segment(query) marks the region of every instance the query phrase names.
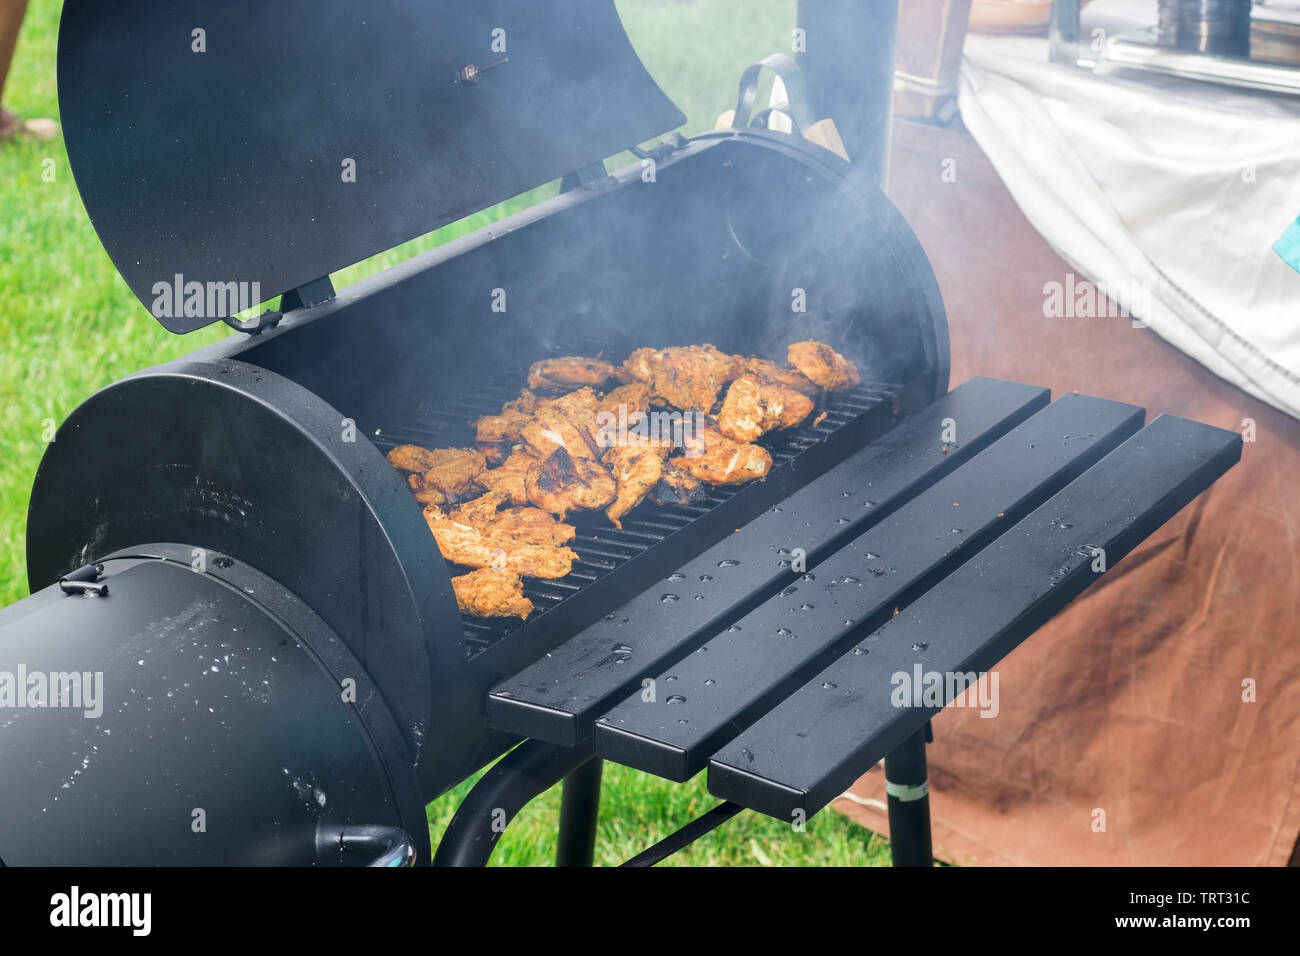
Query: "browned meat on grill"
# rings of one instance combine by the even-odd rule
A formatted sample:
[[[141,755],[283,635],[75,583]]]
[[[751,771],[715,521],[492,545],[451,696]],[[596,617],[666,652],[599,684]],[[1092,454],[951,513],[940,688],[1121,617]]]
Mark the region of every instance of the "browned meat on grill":
[[[568,574],[579,555],[567,548],[500,540],[485,535],[473,527],[454,521],[436,506],[428,506],[423,513],[443,557],[451,563],[473,568],[484,568],[543,578],[558,578]]]
[[[459,610],[463,613],[478,617],[495,618],[515,617],[526,619],[535,608],[532,602],[523,593],[521,578],[516,574],[484,568],[466,574],[453,577],[452,582]]]
[[[605,453],[603,460],[617,481],[617,492],[615,500],[606,509],[606,516],[617,527],[621,529],[621,517],[641,503],[660,480],[663,468],[664,450],[647,444],[641,445],[625,445],[612,448]]]
[[[534,505],[563,519],[570,510],[602,508],[614,500],[616,493],[616,482],[598,461],[570,456],[564,447],[558,447],[548,455],[529,467],[525,480],[525,486],[529,501]]]
[[[557,415],[580,427],[587,427],[592,423],[600,405],[600,397],[591,387],[583,387],[552,399],[540,399],[534,409],[534,415],[541,420],[553,420]]]
[[[483,532],[496,517],[499,510],[508,501],[508,496],[502,493],[490,491],[451,510],[449,516],[452,521],[469,526]]]
[[[628,377],[634,381],[652,385],[658,361],[658,349],[643,347],[633,351],[623,363],[622,368]]]
[[[391,449],[386,456],[389,463],[395,468],[401,471],[423,473],[436,466],[440,460],[438,452],[410,444],[402,444]]]
[[[747,374],[737,379],[729,388],[717,419],[719,432],[738,442],[753,442],[770,430],[791,427],[804,420],[813,410],[814,405],[811,399],[795,390],[763,383],[755,375]]]
[[[656,394],[669,404],[683,411],[696,409],[707,412],[712,409],[722,388],[743,371],[743,360],[736,356],[726,354],[707,344],[701,346],[671,347],[663,350],[637,349],[623,365],[635,380],[652,386]]]
[[[532,418],[532,414],[515,410],[504,411],[500,414],[484,416],[475,421],[476,441],[481,444],[489,444],[516,443],[520,440],[521,430]]]
[[[635,382],[612,389],[601,401],[591,431],[597,447],[603,451],[620,443],[624,437],[646,418],[649,411],[653,390],[644,383]],[[640,425],[641,430],[645,430],[645,425]]]
[[[615,375],[615,366],[598,358],[569,356],[542,360],[533,364],[529,371],[528,385],[531,390],[562,391],[581,386],[601,387]]]
[[[571,525],[560,522],[547,512],[535,507],[512,507],[499,512],[484,530],[485,535],[508,549],[514,544],[531,544],[549,546],[564,545],[575,537],[576,529]]]
[[[698,479],[714,484],[736,484],[765,476],[772,467],[771,455],[761,446],[733,441],[712,426],[697,430],[685,442],[685,453],[669,460]]]
[[[549,579],[561,578],[571,572],[573,563],[579,559],[579,555],[569,548],[534,544],[521,544],[509,549],[506,553],[506,570],[525,576]]]
[[[501,466],[484,472],[476,480],[489,490],[506,495],[510,504],[522,506],[529,504],[524,482],[527,469],[538,460],[521,445],[517,445]]]
[[[452,563],[474,568],[490,567],[499,570],[506,570],[506,552],[504,548],[496,547],[476,529],[454,521],[439,507],[431,505],[424,508],[424,516],[443,557]]]
[[[389,455],[390,463],[398,449],[415,449],[423,454],[404,452],[398,459],[409,464],[428,464],[428,468],[424,469],[419,487],[411,486],[416,493],[434,491],[439,493],[449,501],[458,501],[474,496],[480,488],[475,481],[486,468],[486,459],[480,451],[457,448],[429,450],[420,449],[416,446],[398,446]],[[429,503],[434,503],[431,495]]]
[[[623,417],[630,418],[636,413],[646,413],[649,409],[653,393],[652,389],[648,384],[641,382],[634,382],[611,389],[598,404],[598,412],[611,412],[616,418]]]
[[[664,464],[660,480],[650,492],[651,499],[658,505],[685,505],[702,504],[707,501],[707,494],[701,482],[670,460]]]
[[[791,344],[788,349],[788,361],[816,385],[827,390],[839,390],[857,385],[860,379],[856,365],[825,344],[813,340]]]
[[[792,389],[806,395],[815,395],[823,390],[810,380],[801,371],[782,367],[767,359],[751,357],[745,360],[745,368],[765,383]]]
[[[599,450],[590,431],[555,414],[549,416],[541,415],[526,426],[523,431],[524,444],[528,451],[538,458],[544,458],[557,448],[562,447],[574,458],[595,459],[599,457]]]
[[[436,488],[430,486],[426,486],[423,473],[412,473],[407,476],[408,485],[417,501],[427,505],[442,505],[446,503],[446,496]]]

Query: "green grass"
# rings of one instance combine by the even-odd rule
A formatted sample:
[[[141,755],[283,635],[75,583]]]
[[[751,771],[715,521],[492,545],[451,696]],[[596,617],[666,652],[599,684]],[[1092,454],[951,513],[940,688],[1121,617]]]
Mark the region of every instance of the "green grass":
[[[24,552],[26,505],[49,425],[62,421],[88,394],[138,369],[164,362],[225,336],[224,326],[177,337],[163,330],[129,292],[97,240],[75,188],[61,140],[45,144],[13,144],[0,147],[0,607],[27,594]],[[796,0],[618,0],[627,30],[648,68],[687,116],[686,134],[711,128],[718,114],[734,104],[736,84],[743,67],[775,50],[788,50]],[[832,812],[815,817],[804,832],[745,812],[672,861],[698,865],[856,865],[886,862],[885,843]],[[606,768],[598,851],[601,863],[619,863],[714,805],[699,779],[682,787],[615,766]],[[59,0],[33,0],[5,94],[5,105],[23,115],[58,117],[54,72]],[[543,864],[552,861],[558,791],[551,791],[530,806],[508,830],[493,859],[499,864]],[[550,184],[335,274],[338,287],[503,217],[554,193]],[[471,782],[467,781],[428,807],[431,831],[436,841]],[[631,160],[625,153],[611,167]],[[53,182],[42,174],[52,167]]]

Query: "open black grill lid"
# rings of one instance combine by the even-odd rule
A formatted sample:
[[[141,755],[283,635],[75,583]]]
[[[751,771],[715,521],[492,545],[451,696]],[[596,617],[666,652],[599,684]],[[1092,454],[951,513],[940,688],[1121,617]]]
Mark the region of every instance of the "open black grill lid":
[[[129,286],[166,329],[190,332],[681,125],[685,119],[640,64],[611,0],[370,0],[65,0],[57,59],[61,116],[76,183],[100,239]]]

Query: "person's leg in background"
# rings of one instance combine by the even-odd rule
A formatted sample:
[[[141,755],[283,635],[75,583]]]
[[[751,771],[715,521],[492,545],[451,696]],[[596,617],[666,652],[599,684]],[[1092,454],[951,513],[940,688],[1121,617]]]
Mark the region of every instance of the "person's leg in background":
[[[0,0],[0,142],[21,137],[44,139],[57,135],[57,124],[47,119],[23,121],[15,114],[3,108],[5,83],[10,69],[20,30],[27,7],[27,0]]]

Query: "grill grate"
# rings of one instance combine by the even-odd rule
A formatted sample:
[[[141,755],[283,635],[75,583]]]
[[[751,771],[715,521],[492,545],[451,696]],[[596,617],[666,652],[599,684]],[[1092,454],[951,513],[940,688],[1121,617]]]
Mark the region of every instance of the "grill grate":
[[[572,512],[567,520],[576,528],[575,539],[567,544],[580,556],[566,578],[550,580],[524,578],[524,592],[538,608],[527,620],[529,625],[574,595],[685,528],[732,498],[748,485],[707,487],[707,502],[697,505],[658,505],[647,501],[622,518],[623,530],[615,529],[601,512]],[[428,447],[473,447],[475,435],[471,422],[484,415],[496,413],[504,403],[517,397],[525,375],[519,372],[478,381],[474,387],[432,400],[420,407],[418,420],[390,424],[372,431],[370,437],[383,454],[396,445],[410,443]],[[805,423],[796,429],[766,435],[759,441],[772,455],[774,472],[883,404],[895,402],[898,386],[865,384],[843,392],[824,394]],[[494,646],[522,625],[515,619],[484,619],[461,616],[468,658]],[[811,423],[824,412],[826,417],[816,425]]]

